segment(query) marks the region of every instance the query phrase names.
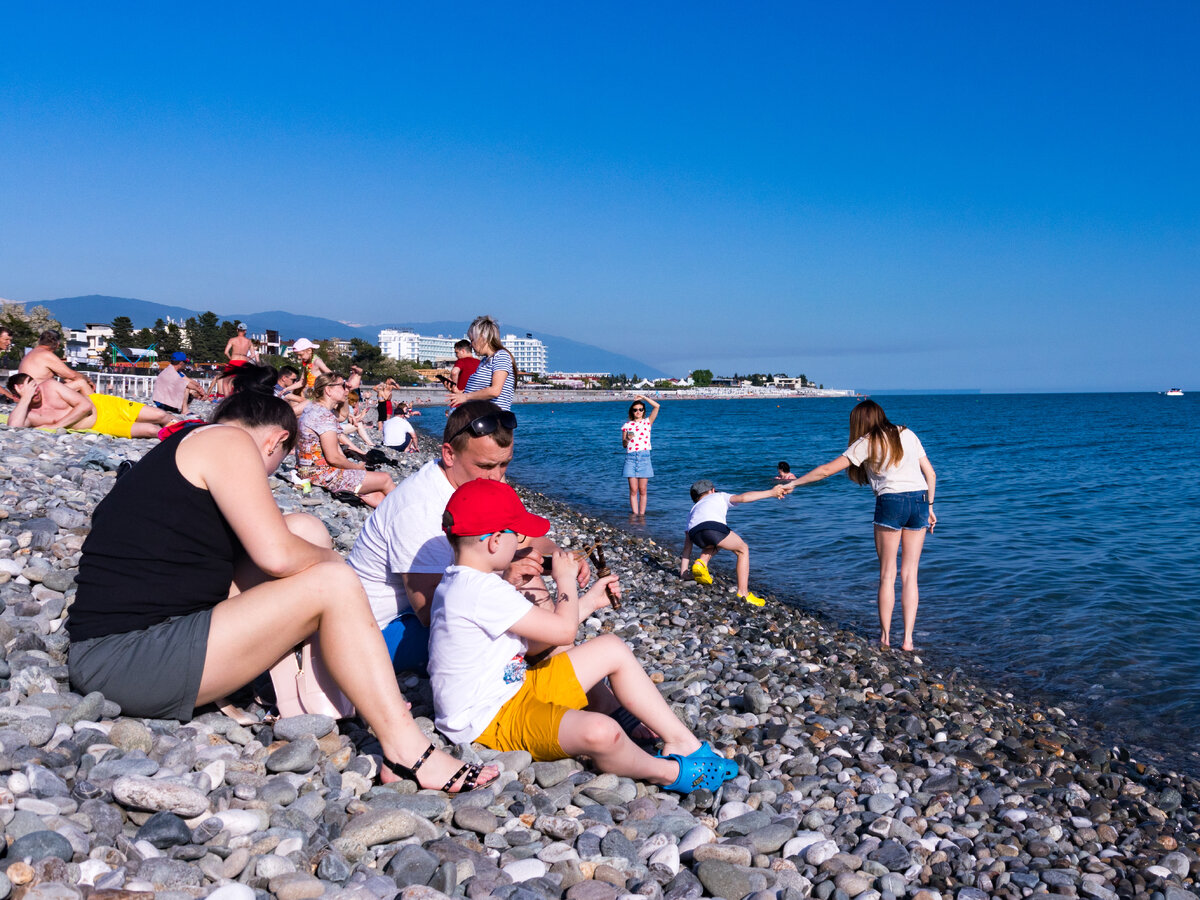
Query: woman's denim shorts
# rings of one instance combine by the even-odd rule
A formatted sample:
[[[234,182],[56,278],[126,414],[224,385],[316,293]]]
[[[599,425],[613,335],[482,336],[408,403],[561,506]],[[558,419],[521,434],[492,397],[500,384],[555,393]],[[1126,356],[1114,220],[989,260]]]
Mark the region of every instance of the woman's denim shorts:
[[[929,504],[926,491],[881,494],[877,496],[874,517],[874,525],[891,530],[921,530],[927,528],[929,523]]]
[[[653,469],[651,461],[651,451],[647,450],[627,451],[624,467],[623,476],[627,478],[653,478]]]

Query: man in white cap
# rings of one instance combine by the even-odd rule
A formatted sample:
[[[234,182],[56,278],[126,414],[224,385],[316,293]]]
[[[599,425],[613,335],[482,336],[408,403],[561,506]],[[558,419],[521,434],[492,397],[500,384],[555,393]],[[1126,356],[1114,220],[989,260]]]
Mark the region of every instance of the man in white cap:
[[[252,343],[246,334],[247,326],[239,321],[237,325],[237,334],[229,339],[224,349],[224,353],[228,360],[226,374],[250,361],[250,356],[253,350]]]

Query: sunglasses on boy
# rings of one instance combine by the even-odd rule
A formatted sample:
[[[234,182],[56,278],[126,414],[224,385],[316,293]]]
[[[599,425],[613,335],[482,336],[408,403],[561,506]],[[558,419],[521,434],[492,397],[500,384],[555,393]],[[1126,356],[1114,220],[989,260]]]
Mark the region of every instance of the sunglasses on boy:
[[[473,436],[478,437],[488,436],[494,433],[502,426],[510,431],[515,429],[517,425],[516,415],[509,411],[500,411],[495,413],[489,413],[472,419],[444,440],[444,443],[451,443],[457,437],[465,432],[470,431]]]
[[[521,534],[512,529],[502,529],[502,530],[482,535],[479,538],[480,542],[484,542],[493,534],[512,534],[516,536],[519,544],[523,543],[527,538],[527,536]]]

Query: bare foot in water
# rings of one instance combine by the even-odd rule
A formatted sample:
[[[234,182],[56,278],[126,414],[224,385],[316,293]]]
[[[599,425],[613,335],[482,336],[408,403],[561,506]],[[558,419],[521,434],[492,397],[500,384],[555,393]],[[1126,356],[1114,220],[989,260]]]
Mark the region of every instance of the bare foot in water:
[[[890,638],[889,634],[885,632],[881,634],[879,643],[881,647],[890,648]]]

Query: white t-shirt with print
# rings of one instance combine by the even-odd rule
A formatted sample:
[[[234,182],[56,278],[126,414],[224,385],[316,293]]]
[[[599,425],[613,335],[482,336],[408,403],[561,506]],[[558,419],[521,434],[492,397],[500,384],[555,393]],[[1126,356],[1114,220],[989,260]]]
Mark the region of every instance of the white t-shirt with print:
[[[928,486],[920,467],[920,460],[927,456],[920,441],[912,430],[902,429],[899,434],[904,455],[897,465],[891,465],[878,474],[868,467],[864,467],[875,495],[928,490]],[[869,438],[863,436],[850,445],[842,454],[854,465],[861,465],[870,455]]]
[[[377,622],[381,628],[411,608],[400,574],[442,574],[453,562],[453,552],[441,526],[443,513],[454,489],[437,460],[432,460],[397,486],[368,517],[347,560],[362,582]]]
[[[643,419],[635,421],[631,420],[623,424],[622,429],[623,435],[630,434],[630,439],[626,448],[628,452],[632,452],[644,450],[648,451],[652,449],[651,444],[651,435],[652,423],[647,420]]]
[[[456,565],[449,567],[433,597],[428,668],[432,686],[437,728],[455,743],[475,740],[484,730],[506,702],[518,693],[525,679],[527,641],[507,631],[531,609],[530,601],[498,575]]]
[[[705,495],[694,504],[689,515],[686,530],[689,531],[698,525],[705,522],[718,522],[725,525],[732,495],[728,493],[714,492]]]

